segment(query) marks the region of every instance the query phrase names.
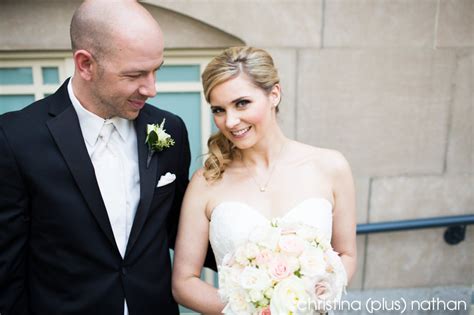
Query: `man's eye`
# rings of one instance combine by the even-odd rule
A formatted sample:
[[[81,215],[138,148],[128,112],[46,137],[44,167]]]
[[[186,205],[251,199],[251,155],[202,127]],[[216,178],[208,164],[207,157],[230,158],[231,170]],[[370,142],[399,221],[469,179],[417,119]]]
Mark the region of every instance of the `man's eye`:
[[[134,79],[141,77],[140,76],[140,74],[128,74],[127,77]]]

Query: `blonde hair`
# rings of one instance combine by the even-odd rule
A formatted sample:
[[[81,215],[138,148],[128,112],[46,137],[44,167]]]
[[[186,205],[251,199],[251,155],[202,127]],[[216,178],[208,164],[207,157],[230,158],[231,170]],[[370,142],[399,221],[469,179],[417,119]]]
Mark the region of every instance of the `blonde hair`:
[[[270,93],[273,87],[280,82],[277,69],[276,69],[272,58],[265,50],[246,46],[232,47],[225,50],[208,64],[202,75],[202,81],[205,98],[210,104],[210,94],[216,86],[236,77],[244,73],[252,82],[256,86],[262,89],[266,94]],[[208,141],[208,157],[205,161],[204,166],[204,175],[207,181],[214,181],[220,179],[226,168],[239,153],[238,149],[234,147],[233,143],[229,140],[219,131],[211,136]],[[278,112],[278,106],[275,111]]]

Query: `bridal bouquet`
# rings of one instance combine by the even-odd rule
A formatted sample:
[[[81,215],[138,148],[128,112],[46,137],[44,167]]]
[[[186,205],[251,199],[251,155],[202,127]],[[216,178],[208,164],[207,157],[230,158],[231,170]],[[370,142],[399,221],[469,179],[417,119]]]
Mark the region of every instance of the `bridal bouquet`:
[[[237,247],[235,251],[226,255],[219,269],[219,293],[226,305],[223,314],[256,314],[260,315],[305,314],[312,314],[316,312],[324,312],[334,308],[340,299],[347,283],[346,273],[339,256],[331,247],[329,239],[314,227],[300,223],[285,223],[274,220],[267,226],[259,227],[252,232],[246,242]]]

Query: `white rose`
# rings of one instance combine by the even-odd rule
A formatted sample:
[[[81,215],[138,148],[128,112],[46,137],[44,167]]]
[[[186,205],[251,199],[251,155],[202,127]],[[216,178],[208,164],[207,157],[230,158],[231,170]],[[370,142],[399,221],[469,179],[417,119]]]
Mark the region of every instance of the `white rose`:
[[[237,262],[243,266],[247,266],[249,263],[246,253],[245,246],[240,246],[236,249],[234,257]]]
[[[219,289],[218,291],[220,296],[223,301],[227,301],[231,292],[236,289],[240,287],[239,280],[239,276],[240,272],[234,268],[222,266],[218,266],[218,275]]]
[[[259,249],[257,245],[253,243],[248,243],[245,247],[245,254],[247,259],[252,259],[256,258],[256,257],[259,253]]]
[[[251,290],[258,290],[263,291],[271,286],[271,280],[265,271],[254,267],[245,267],[240,276],[240,284],[243,288]]]
[[[224,310],[224,314],[241,315],[246,315],[251,314],[255,312],[255,308],[252,303],[248,302],[250,300],[248,296],[244,290],[234,290],[229,297],[229,301],[228,306]]]
[[[304,314],[304,309],[300,308],[302,303],[308,303],[310,297],[305,290],[305,285],[303,281],[295,276],[290,277],[285,279],[280,282],[275,286],[270,305],[271,314],[287,314],[291,312],[291,314]]]
[[[324,251],[325,251],[332,248],[330,242],[329,238],[325,235],[321,234],[316,237],[316,241],[319,245],[320,248]]]
[[[318,235],[317,231],[316,229],[309,226],[303,225],[296,230],[296,235],[308,241],[311,241],[315,239]]]
[[[249,238],[251,242],[267,248],[273,251],[276,249],[280,235],[280,229],[275,227],[267,226],[263,226],[255,229],[250,233]]]
[[[300,265],[301,269],[301,274],[307,276],[312,277],[324,274],[326,271],[326,263],[324,259],[324,253],[318,248],[308,247],[299,258]]]
[[[248,293],[251,301],[253,302],[257,302],[264,298],[262,291],[261,290],[251,289]]]

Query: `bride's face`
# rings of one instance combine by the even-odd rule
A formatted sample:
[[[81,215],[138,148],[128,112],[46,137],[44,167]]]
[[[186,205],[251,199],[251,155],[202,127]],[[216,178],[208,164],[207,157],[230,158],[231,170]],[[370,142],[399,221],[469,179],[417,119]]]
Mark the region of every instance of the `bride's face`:
[[[239,76],[214,87],[210,93],[211,110],[213,114],[215,124],[224,135],[239,149],[246,149],[252,147],[262,139],[266,134],[272,130],[273,124],[276,124],[275,113],[275,107],[279,99],[279,86],[274,87],[272,91],[268,93],[256,86],[244,74]]]

